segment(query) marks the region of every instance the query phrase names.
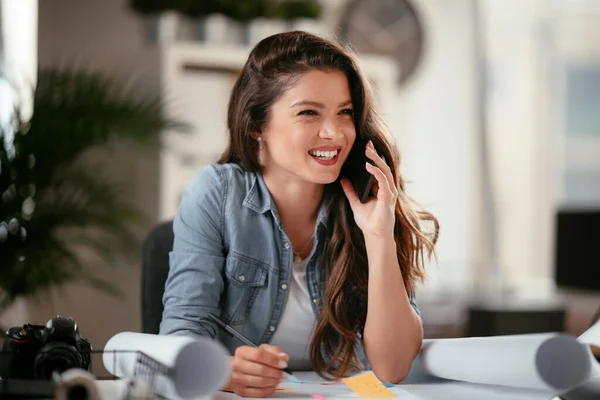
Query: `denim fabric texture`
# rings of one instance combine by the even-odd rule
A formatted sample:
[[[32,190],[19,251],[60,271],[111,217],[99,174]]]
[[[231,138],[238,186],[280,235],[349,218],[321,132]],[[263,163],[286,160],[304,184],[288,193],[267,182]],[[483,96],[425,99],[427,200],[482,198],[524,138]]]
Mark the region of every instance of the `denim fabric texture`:
[[[236,164],[209,165],[198,173],[185,189],[179,209],[173,223],[174,238],[173,249],[170,255],[170,268],[163,297],[164,310],[160,328],[160,334],[186,334],[217,338],[232,353],[243,343],[221,331],[206,315],[211,314],[218,316],[256,344],[269,343],[277,328],[286,303],[291,276],[293,253],[291,243],[281,223],[278,212],[261,174],[246,171]],[[323,204],[319,210],[315,231],[315,239],[307,266],[306,276],[313,310],[317,319],[321,310],[319,289],[322,290],[319,260],[326,232],[326,213]],[[357,343],[357,356],[368,367],[362,343]],[[419,313],[414,295],[410,300],[413,307]]]

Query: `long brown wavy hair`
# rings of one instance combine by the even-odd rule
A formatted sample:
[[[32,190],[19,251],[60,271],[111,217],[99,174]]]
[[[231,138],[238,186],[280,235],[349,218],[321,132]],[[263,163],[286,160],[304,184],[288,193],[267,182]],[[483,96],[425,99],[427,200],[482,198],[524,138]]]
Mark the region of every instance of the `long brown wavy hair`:
[[[361,71],[355,54],[343,45],[305,32],[295,31],[273,35],[260,41],[251,52],[232,90],[228,111],[229,145],[219,159],[218,163],[236,163],[250,171],[260,171],[257,142],[250,135],[260,130],[268,120],[271,106],[283,93],[294,85],[300,75],[310,70],[341,70],[347,77],[352,99],[357,136],[355,146],[366,140],[371,140],[380,155],[384,157],[391,169],[400,195],[394,210],[396,220],[394,234],[397,247],[397,254],[405,286],[409,295],[413,295],[417,282],[425,279],[424,258],[432,255],[439,230],[438,222],[431,214],[419,209],[406,195],[404,181],[399,171],[400,156],[393,138],[377,110],[370,84]],[[327,208],[327,236],[324,241],[320,264],[324,284],[320,292],[322,308],[314,333],[310,348],[312,368],[323,378],[338,378],[363,367],[355,352],[355,347],[366,322],[368,269],[364,237],[355,222],[352,211],[338,181],[326,186],[323,197]]]

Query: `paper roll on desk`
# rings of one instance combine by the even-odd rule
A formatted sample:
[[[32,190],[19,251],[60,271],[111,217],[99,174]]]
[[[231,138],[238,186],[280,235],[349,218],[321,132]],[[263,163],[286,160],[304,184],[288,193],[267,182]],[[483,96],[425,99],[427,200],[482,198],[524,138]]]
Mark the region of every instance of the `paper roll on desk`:
[[[119,379],[117,380],[100,380],[96,382],[99,391],[101,396],[101,400],[113,400],[117,399],[138,400],[154,400],[154,395],[152,390],[148,384],[140,380],[134,379]]]
[[[579,336],[578,340],[583,343],[600,347],[600,321],[596,321],[589,329]]]
[[[96,380],[95,376],[87,371],[80,369],[70,369],[61,374],[57,380],[54,396],[54,400],[71,400],[75,399],[98,400],[132,399],[139,400],[153,400],[154,396],[151,387],[141,380],[133,379],[105,380]]]
[[[210,395],[221,389],[229,378],[230,372],[228,354],[224,346],[219,341],[199,337],[145,334],[132,332],[122,332],[112,337],[107,343],[103,352],[103,363],[108,372],[120,378],[135,378],[144,380],[144,376],[136,376],[136,367],[139,372],[138,357],[140,352],[164,365],[168,370],[165,374],[155,373],[154,388],[155,393],[171,399],[187,399]],[[146,369],[146,373],[153,373]]]
[[[565,334],[531,334],[527,335],[518,335],[425,340],[422,350],[416,360],[427,373],[440,378],[482,384],[500,385],[519,388],[538,389],[559,393],[582,384],[591,378],[594,368],[589,349],[575,338]]]
[[[89,372],[82,369],[75,369],[70,369],[61,374],[56,384],[54,398],[57,400],[68,400],[76,398],[82,398],[90,400],[102,400],[96,382],[95,376]]]

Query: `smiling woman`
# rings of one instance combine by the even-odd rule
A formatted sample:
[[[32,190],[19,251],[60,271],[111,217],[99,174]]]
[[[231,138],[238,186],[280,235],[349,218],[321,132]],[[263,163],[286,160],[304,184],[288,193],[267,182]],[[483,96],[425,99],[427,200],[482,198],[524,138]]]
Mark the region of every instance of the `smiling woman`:
[[[422,326],[414,294],[418,281],[424,277],[423,260],[433,249],[437,236],[437,222],[432,215],[416,209],[406,195],[399,167],[399,155],[395,143],[378,113],[368,81],[364,76],[354,54],[336,43],[304,32],[286,32],[263,39],[252,51],[232,91],[228,112],[229,144],[218,163],[202,170],[187,187],[174,223],[175,237],[165,292],[161,334],[183,334],[216,337],[230,349],[232,376],[225,388],[245,397],[271,396],[285,375],[281,368],[316,370],[321,376],[337,378],[369,366],[382,381],[399,382],[406,376],[422,342]],[[374,185],[363,203],[342,170],[364,170],[373,176]],[[258,346],[248,346],[220,331],[213,318],[222,319]],[[348,157],[351,153],[364,154],[364,158]]]

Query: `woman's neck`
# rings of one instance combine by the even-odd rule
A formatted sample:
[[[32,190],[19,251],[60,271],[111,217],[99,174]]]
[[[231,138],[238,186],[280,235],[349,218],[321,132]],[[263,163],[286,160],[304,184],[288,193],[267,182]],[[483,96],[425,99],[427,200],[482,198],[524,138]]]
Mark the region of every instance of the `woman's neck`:
[[[265,183],[277,207],[281,221],[284,225],[291,224],[303,226],[307,224],[313,225],[316,220],[324,189],[324,185],[295,179],[289,179],[289,177],[276,176],[275,174],[266,173],[263,176]]]

